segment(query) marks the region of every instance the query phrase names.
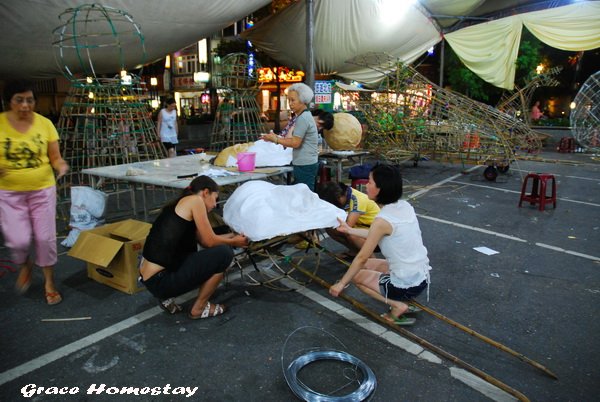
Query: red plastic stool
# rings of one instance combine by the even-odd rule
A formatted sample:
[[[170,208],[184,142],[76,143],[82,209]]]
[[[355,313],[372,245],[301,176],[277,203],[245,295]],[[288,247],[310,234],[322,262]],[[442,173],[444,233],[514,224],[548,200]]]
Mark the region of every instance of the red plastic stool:
[[[557,151],[563,153],[569,153],[574,152],[575,148],[575,141],[573,137],[562,137],[559,142],[559,144],[557,148]]]
[[[553,203],[554,208],[556,208],[556,182],[553,174],[530,173],[525,178],[522,187],[519,204],[520,208],[523,201],[530,202],[531,205],[539,204],[539,210],[543,211],[546,204]],[[526,193],[528,180],[532,178],[532,185],[531,194],[527,195]],[[551,180],[552,185],[551,192],[551,196],[547,196],[547,183]]]
[[[357,178],[359,179],[352,179],[351,183],[351,187],[355,189],[359,189],[361,192],[362,190],[363,189],[358,187],[361,186],[368,184],[369,179],[361,178]]]

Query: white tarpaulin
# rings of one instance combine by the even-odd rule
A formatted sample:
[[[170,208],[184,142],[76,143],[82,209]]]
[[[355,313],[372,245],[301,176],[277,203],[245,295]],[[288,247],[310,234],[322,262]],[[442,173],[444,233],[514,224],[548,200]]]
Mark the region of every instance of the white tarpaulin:
[[[598,1],[578,1],[564,7],[567,1],[502,0],[314,0],[314,52],[316,73],[332,74],[365,83],[375,83],[383,74],[372,64],[359,58],[368,53],[388,54],[394,59],[410,63],[442,39],[441,27],[452,29],[443,34],[467,66],[494,85],[510,88],[515,44],[523,25],[548,45],[570,50],[585,50],[597,47],[599,10]],[[103,0],[101,5],[126,11],[140,27],[144,38],[147,62],[151,62],[211,35],[269,4],[270,0],[144,0]],[[52,30],[65,23],[57,17],[67,9],[89,3],[82,0],[15,0],[0,2],[0,50],[0,79],[17,77],[42,78],[61,76],[61,71],[55,61]],[[249,39],[284,66],[306,69],[306,2],[298,0],[277,14],[261,19],[253,28],[242,33],[243,38]],[[97,73],[114,73],[121,67],[118,58],[105,57],[93,61]],[[123,41],[125,63],[128,70],[140,62],[137,50]],[[472,29],[482,23],[515,16],[528,13],[514,27],[504,22]]]
[[[600,47],[600,2],[581,2],[565,6],[520,14],[476,25],[447,34],[445,38],[464,64],[484,80],[498,87],[509,89],[513,89],[517,58],[521,39],[522,26],[524,26],[541,41],[552,47],[572,51],[584,51]]]
[[[152,62],[213,34],[268,4],[269,0],[134,0],[104,0],[97,2],[103,6],[115,8],[130,14],[134,22],[139,25],[143,36],[147,55],[145,62]],[[19,77],[37,78],[56,77],[62,74],[55,60],[55,54],[53,30],[64,23],[59,17],[66,9],[94,3],[94,1],[74,0],[12,0],[0,2],[0,48],[2,52],[0,63],[0,78]],[[114,73],[120,70],[120,60],[114,56],[93,60],[96,73]],[[124,53],[126,69],[132,69],[141,62],[137,49],[126,48]],[[126,37],[124,32],[122,40]]]
[[[288,185],[276,185],[263,181],[249,181],[238,187],[228,199],[223,209],[223,219],[234,231],[245,234],[251,241],[258,241],[282,235],[287,235],[320,228],[335,227],[339,225],[337,218],[346,219],[346,212],[321,199],[304,184]]]
[[[376,54],[389,56],[388,60],[411,63],[442,39],[441,28],[452,26],[453,31],[444,36],[465,65],[485,80],[496,86],[509,89],[514,86],[514,70],[523,24],[544,43],[561,49],[576,50],[587,50],[598,47],[600,23],[600,1],[580,1],[566,6],[560,2],[540,2],[520,0],[495,1],[487,0],[314,0],[314,34],[313,45],[316,73],[334,75],[367,84],[379,82],[389,68],[368,55]],[[294,68],[306,68],[306,3],[299,0],[277,14],[261,21],[241,35],[279,62]]]
[[[406,63],[412,62],[429,48],[441,40],[441,35],[426,11],[416,3],[408,1],[331,0],[314,2],[314,42],[315,71],[324,74],[334,74],[350,79],[367,83],[381,80],[381,73],[368,66],[346,62],[357,56],[371,52],[385,53]],[[278,14],[262,20],[253,28],[243,32],[242,37],[250,40],[259,48],[284,65],[296,68],[305,68],[306,52],[306,21],[305,3],[301,1],[294,3]]]

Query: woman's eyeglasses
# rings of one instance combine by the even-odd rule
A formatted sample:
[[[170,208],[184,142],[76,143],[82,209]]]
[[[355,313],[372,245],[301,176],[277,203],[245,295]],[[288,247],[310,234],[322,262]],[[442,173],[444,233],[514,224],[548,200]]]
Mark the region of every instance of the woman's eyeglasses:
[[[29,105],[33,105],[35,102],[35,98],[31,97],[26,98],[20,97],[13,97],[10,101],[16,104],[20,104],[25,103]]]

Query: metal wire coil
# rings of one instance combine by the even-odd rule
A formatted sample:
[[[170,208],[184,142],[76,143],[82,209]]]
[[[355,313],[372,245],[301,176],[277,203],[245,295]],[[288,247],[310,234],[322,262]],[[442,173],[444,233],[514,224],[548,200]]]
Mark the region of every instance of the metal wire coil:
[[[341,402],[362,401],[368,398],[371,393],[375,390],[377,383],[374,373],[366,364],[356,357],[345,352],[334,350],[320,350],[307,353],[298,357],[290,363],[288,367],[284,370],[284,376],[288,385],[295,395],[305,401]],[[319,393],[315,391],[298,381],[297,375],[300,370],[311,363],[320,360],[335,360],[349,363],[353,365],[361,371],[363,379],[359,386],[354,392],[341,396],[331,396]]]

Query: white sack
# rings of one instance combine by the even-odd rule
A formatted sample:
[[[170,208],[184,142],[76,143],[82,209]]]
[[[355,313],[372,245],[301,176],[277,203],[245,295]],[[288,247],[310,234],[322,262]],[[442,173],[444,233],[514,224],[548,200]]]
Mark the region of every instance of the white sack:
[[[285,148],[281,145],[262,140],[256,141],[246,149],[240,152],[256,152],[255,161],[255,167],[284,166],[289,165],[292,160],[292,148]],[[237,167],[237,153],[228,156],[225,165],[227,167]],[[237,144],[238,147],[242,144]]]
[[[262,140],[254,141],[254,144],[248,148],[248,152],[256,152],[255,167],[281,166],[289,165],[292,160],[292,148],[285,148],[281,145]]]
[[[91,229],[99,225],[104,223],[104,214],[108,195],[101,191],[92,189],[91,187],[81,186],[71,186],[71,196],[70,219],[69,225],[72,230],[61,244],[66,247],[72,247],[78,237],[81,230]]]
[[[102,191],[93,189],[91,187],[81,186],[73,186],[71,189],[71,208],[79,208],[85,210],[94,218],[102,218],[104,214],[108,195]],[[71,216],[71,224],[73,227],[73,218],[77,222],[77,217]],[[79,229],[85,229],[84,227]]]
[[[252,241],[258,241],[284,235],[302,232],[313,229],[335,227],[339,225],[337,218],[346,219],[346,212],[321,199],[304,184],[288,185],[275,185],[265,181],[249,181],[237,188],[225,203],[223,215],[224,221],[236,232],[245,234]]]

